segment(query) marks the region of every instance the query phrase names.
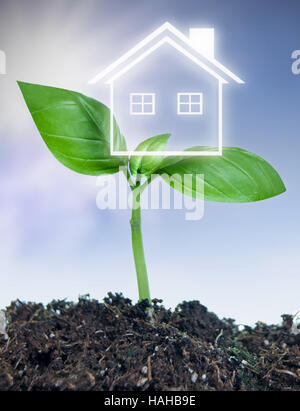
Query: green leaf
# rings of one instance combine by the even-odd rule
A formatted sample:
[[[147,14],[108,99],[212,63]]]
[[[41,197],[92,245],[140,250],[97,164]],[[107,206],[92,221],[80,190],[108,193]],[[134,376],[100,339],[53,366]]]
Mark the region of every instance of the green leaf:
[[[161,165],[165,158],[165,156],[142,156],[132,156],[130,160],[130,170],[133,175],[140,174],[145,176],[149,176],[155,172]],[[144,141],[136,148],[135,152],[144,151],[164,151],[169,138],[170,134],[157,135],[159,136],[152,137]]]
[[[201,196],[201,192],[197,194],[196,184],[197,180],[202,181],[204,175],[204,196],[207,201],[235,203],[242,203],[258,201],[276,196],[286,191],[286,189],[279,175],[273,167],[262,158],[252,153],[242,149],[233,147],[223,147],[223,156],[189,157],[179,157],[176,162],[176,157],[168,157],[156,173],[161,175],[172,187],[185,194],[196,198]],[[208,150],[208,147],[195,147],[188,150]],[[192,175],[194,178],[187,179],[187,183],[184,182],[184,175]],[[170,182],[170,176],[173,176],[173,181]]]
[[[45,143],[54,156],[64,165],[72,170],[82,174],[93,175],[110,174],[119,171],[119,166],[125,165],[129,160],[125,157],[111,157],[110,152],[110,111],[105,105],[93,99],[76,92],[62,89],[33,84],[18,82],[20,88],[33,119]],[[126,144],[117,124],[114,119],[114,149],[126,151]]]

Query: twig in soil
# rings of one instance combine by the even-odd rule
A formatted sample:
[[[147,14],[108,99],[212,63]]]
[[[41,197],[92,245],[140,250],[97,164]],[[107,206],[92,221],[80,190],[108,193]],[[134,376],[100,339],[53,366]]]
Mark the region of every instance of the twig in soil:
[[[236,376],[236,372],[234,369],[231,380],[231,385],[234,386],[235,376]]]
[[[223,328],[220,333],[218,335],[215,340],[215,347],[218,343],[218,341],[223,334]]]
[[[99,365],[105,358],[105,353],[100,360],[98,361]],[[112,344],[107,348],[106,347],[105,352],[108,352],[112,346]]]
[[[148,380],[151,381],[152,379],[152,373],[151,360],[151,356],[148,356],[147,362],[148,368]]]
[[[274,371],[276,371],[278,373],[283,373],[291,376],[297,379],[299,379],[299,377],[295,374],[292,372],[288,370],[283,370],[275,368]]]
[[[211,363],[215,370],[217,375],[217,380],[219,384],[219,385],[223,386],[223,383],[221,379],[220,378],[220,372],[219,368],[216,363],[217,362],[213,361]]]

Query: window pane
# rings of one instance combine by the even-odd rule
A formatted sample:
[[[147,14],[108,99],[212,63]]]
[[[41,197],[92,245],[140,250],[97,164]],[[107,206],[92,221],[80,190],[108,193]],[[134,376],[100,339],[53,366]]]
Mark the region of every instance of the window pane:
[[[151,95],[145,95],[144,98],[144,103],[152,103],[152,100],[153,96]]]
[[[134,94],[130,97],[132,98],[132,102],[135,103],[142,103],[142,97],[143,96]]]
[[[200,104],[191,104],[191,112],[194,113],[199,113],[201,112],[201,108]]]
[[[184,95],[180,95],[180,102],[183,103],[188,103],[189,101],[189,95],[187,94],[182,94]]]
[[[194,103],[200,103],[200,94],[196,94],[198,95],[191,95],[191,102]]]
[[[180,113],[188,113],[189,111],[189,104],[180,104]]]
[[[142,113],[142,105],[140,104],[132,104],[132,112],[135,113]]]
[[[145,104],[144,107],[144,112],[147,113],[152,113],[153,109],[153,108],[152,104]]]

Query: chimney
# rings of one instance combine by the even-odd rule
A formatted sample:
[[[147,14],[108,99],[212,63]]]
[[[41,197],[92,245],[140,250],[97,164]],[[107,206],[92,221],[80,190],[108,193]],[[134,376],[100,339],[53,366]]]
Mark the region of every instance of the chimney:
[[[214,28],[191,28],[190,30],[190,34],[189,38],[192,45],[197,51],[203,55],[208,58],[214,58]]]

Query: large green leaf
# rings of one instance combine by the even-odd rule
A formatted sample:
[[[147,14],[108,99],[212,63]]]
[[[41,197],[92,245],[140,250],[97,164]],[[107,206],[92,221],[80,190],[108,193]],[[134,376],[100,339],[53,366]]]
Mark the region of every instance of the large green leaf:
[[[204,180],[204,196],[206,201],[237,203],[251,202],[258,201],[273,197],[283,193],[286,189],[279,175],[273,167],[262,158],[252,153],[242,149],[233,147],[223,147],[223,156],[212,156],[178,157],[180,158],[172,157],[166,158],[160,169],[155,172],[159,174],[177,190],[193,197],[200,197],[202,193],[197,193],[196,186],[197,179]],[[183,175],[192,175],[193,178],[188,179],[185,185]],[[188,150],[207,150],[207,147],[195,147]],[[170,183],[170,176],[174,177]]]
[[[130,170],[133,175],[140,174],[145,176],[149,176],[155,172],[161,165],[165,157],[163,156],[142,156],[132,156],[130,160]],[[169,138],[171,134],[164,134],[162,135],[154,136],[142,142],[135,150],[137,153],[143,151],[151,152],[152,151],[164,151]]]
[[[94,175],[109,174],[117,172],[120,166],[126,164],[128,160],[126,157],[111,157],[110,152],[110,111],[105,105],[93,99],[73,91],[27,83],[19,82],[20,88],[35,123],[42,137],[52,154],[65,166],[81,174]],[[126,143],[115,120],[114,125],[114,150],[126,151]]]

